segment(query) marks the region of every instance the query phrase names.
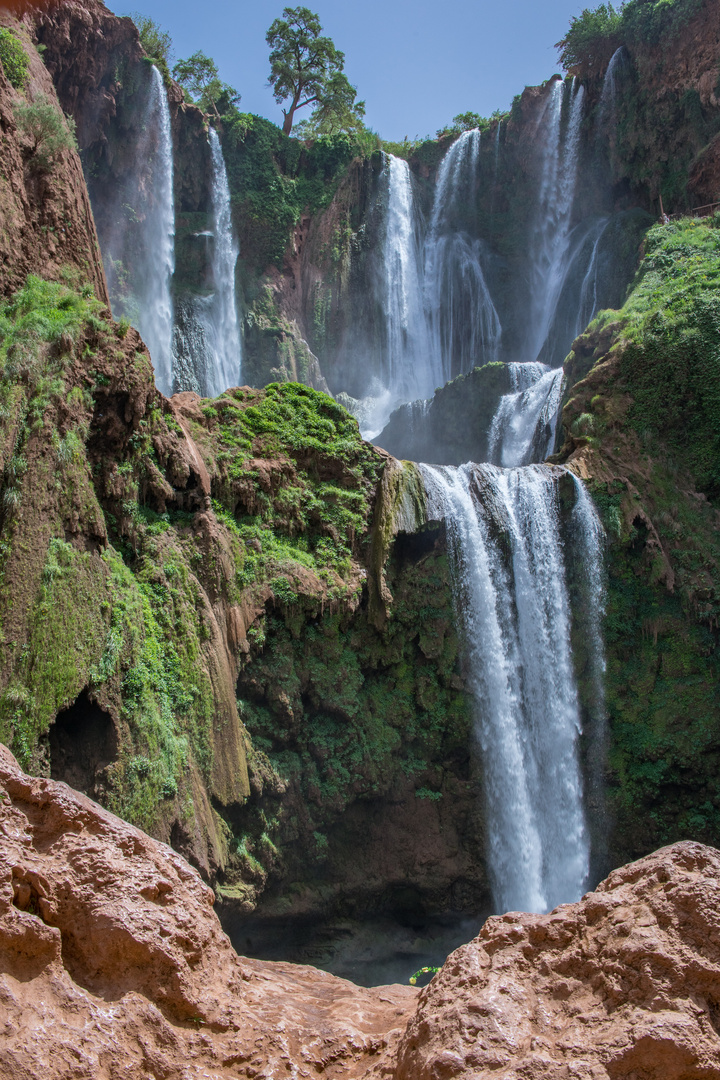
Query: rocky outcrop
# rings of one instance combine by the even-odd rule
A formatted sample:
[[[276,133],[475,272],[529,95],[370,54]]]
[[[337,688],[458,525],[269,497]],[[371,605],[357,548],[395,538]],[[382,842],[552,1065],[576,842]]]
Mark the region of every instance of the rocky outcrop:
[[[720,1074],[720,853],[695,843],[680,843],[614,872],[596,891],[547,915],[510,914],[489,919],[476,939],[454,952],[422,994],[409,987],[389,986],[366,990],[311,968],[249,960],[235,955],[213,912],[213,894],[181,857],[61,783],[25,776],[5,747],[0,747],[0,1077],[4,1080],[108,1079],[269,1077],[276,1076],[418,1080],[583,1076],[597,1080],[707,1080]]]
[[[213,894],[180,856],[61,784],[25,776],[5,748],[0,748],[0,1069],[2,1080],[107,1076],[111,1080],[137,1080],[150,1074],[169,1078],[293,1076],[358,1077],[390,1057],[418,993],[410,988],[390,987],[366,991],[314,969],[240,959],[232,949],[213,911]]]
[[[376,439],[377,444],[399,458],[438,464],[458,465],[468,461],[489,461],[489,438],[492,420],[502,396],[513,390],[508,364],[494,363],[478,367],[466,375],[461,375],[441,388],[427,401],[416,401],[402,406],[393,412],[386,426]]]
[[[395,1080],[436,1080],[440,1078],[502,1079],[583,1077],[594,1080],[685,1080],[720,1076],[720,1041],[718,1007],[720,988],[720,939],[718,935],[720,852],[689,842],[669,847],[615,872],[579,903],[561,906],[545,917],[514,913],[489,919],[476,939],[453,954],[423,994],[399,1049]]]
[[[78,155],[72,149],[62,149],[54,158],[51,168],[39,168],[31,137],[19,131],[15,107],[28,101],[35,102],[43,95],[51,102],[56,101],[52,80],[28,33],[7,11],[0,10],[0,26],[13,28],[29,60],[27,85],[22,92],[13,88],[0,67],[0,154],[2,158],[3,180],[0,190],[0,295],[8,295],[22,284],[29,273],[38,273],[45,277],[57,279],[73,267],[79,280],[92,282],[97,297],[107,302],[107,289],[92,212]]]

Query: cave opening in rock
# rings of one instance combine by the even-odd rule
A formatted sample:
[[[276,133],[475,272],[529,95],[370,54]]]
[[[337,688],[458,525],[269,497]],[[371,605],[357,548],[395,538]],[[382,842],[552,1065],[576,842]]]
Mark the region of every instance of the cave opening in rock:
[[[89,697],[87,690],[83,690],[73,704],[59,713],[49,733],[51,779],[63,781],[73,788],[101,801],[101,797],[107,786],[106,768],[116,759],[118,748],[117,734],[111,716]]]

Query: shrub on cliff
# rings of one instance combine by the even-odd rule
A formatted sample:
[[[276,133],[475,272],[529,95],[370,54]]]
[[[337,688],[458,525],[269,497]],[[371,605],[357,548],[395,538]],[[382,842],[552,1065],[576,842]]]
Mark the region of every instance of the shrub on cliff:
[[[39,171],[48,171],[63,149],[77,149],[74,119],[64,116],[52,102],[43,94],[39,94],[33,102],[18,102],[14,107],[14,114],[18,129],[29,137],[32,143],[32,153],[31,164]]]
[[[0,62],[5,75],[15,89],[21,89],[26,85],[29,59],[21,44],[12,32],[8,29],[0,28]]]

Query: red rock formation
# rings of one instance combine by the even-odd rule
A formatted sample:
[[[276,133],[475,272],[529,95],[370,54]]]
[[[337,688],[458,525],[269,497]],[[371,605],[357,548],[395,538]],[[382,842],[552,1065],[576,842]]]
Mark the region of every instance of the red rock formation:
[[[358,1077],[374,1063],[388,1060],[418,993],[399,986],[368,991],[310,968],[240,959],[233,951],[213,911],[213,894],[181,857],[61,783],[25,776],[5,747],[0,747],[0,1079],[106,1078],[113,1080],[294,1076]]]
[[[510,914],[489,919],[476,940],[456,951],[424,992],[401,1045],[395,1080],[558,1078],[593,1080],[707,1080],[720,1077],[720,851],[687,842],[668,847],[618,870],[579,903],[561,906],[548,916]]]
[[[0,746],[0,1080],[106,1080],[296,1077],[499,1080],[712,1080],[720,1075],[720,852],[685,841],[614,872],[595,892],[546,916],[510,914],[489,920],[475,940],[455,952],[420,998],[413,989],[396,986],[366,990],[311,968],[241,959],[234,953],[212,910],[213,894],[181,857],[61,783],[25,776],[6,748]]]

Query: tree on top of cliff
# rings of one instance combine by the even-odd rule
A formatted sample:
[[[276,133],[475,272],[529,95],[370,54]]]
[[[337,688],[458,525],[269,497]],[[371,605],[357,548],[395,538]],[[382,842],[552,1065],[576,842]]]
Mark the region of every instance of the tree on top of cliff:
[[[345,55],[337,49],[330,38],[322,35],[322,28],[318,16],[305,7],[285,7],[282,18],[274,20],[267,33],[266,40],[271,49],[270,58],[271,70],[269,84],[273,89],[276,102],[281,103],[290,98],[289,109],[283,109],[284,120],[283,131],[287,136],[291,132],[296,111],[311,104],[315,106],[313,118],[319,128],[322,124],[330,134],[330,124],[338,130],[348,130],[348,123],[360,121],[364,112],[364,103],[355,103],[356,91],[350,84],[343,72]]]
[[[158,23],[151,18],[136,12],[130,16],[138,31],[140,43],[148,58],[158,67],[166,82],[170,79],[169,64],[172,58],[172,40],[169,33],[162,30]]]
[[[621,43],[620,32],[622,21],[622,10],[616,11],[612,4],[602,4],[594,10],[584,9],[578,17],[573,16],[565,37],[555,45],[560,51],[560,61],[565,69],[579,75],[597,75],[602,73],[606,68],[612,55]]]
[[[219,118],[221,108],[224,113],[240,102],[241,96],[235,89],[219,79],[219,70],[213,59],[209,57],[200,50],[187,59],[178,61],[172,70],[173,77],[183,88],[190,100],[198,105],[206,112],[213,112]]]

